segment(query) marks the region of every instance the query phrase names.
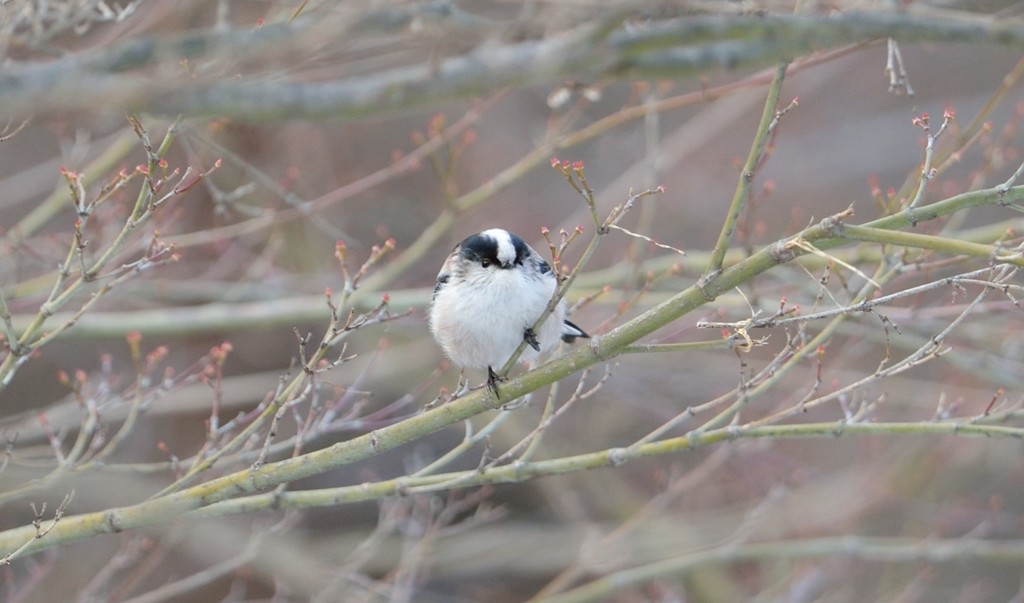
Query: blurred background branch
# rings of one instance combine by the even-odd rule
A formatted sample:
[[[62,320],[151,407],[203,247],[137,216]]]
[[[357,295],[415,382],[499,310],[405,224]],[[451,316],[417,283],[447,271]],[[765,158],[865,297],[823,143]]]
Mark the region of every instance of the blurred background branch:
[[[590,14],[584,24],[555,32],[545,31],[543,39],[507,40],[507,30],[531,31],[543,26],[528,11],[511,21],[472,18],[448,1],[359,13],[357,6],[252,29],[195,31],[171,37],[132,39],[113,46],[72,54],[53,61],[16,64],[0,72],[0,104],[8,118],[38,117],[91,105],[115,112],[143,110],[168,115],[230,115],[240,119],[358,119],[464,99],[506,86],[532,85],[560,79],[651,78],[688,77],[712,70],[763,67],[781,59],[887,38],[905,42],[986,44],[1024,51],[1024,21],[929,10],[845,12],[827,15],[706,15],[669,19],[638,27],[650,17],[632,2],[611,3]],[[466,52],[461,56],[434,55],[419,64],[374,69],[373,73],[337,73],[329,81],[307,82],[283,78],[279,66],[292,59],[319,55],[332,40],[344,39],[347,52],[357,55],[383,43],[376,37],[388,32],[397,33],[409,27],[446,30]]]

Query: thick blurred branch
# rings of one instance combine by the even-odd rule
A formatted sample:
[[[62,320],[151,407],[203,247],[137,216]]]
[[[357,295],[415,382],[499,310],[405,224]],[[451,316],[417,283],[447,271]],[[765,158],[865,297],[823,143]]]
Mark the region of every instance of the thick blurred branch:
[[[733,544],[695,553],[691,553],[618,571],[562,593],[549,597],[530,599],[530,603],[582,603],[604,599],[631,586],[660,578],[678,578],[715,564],[750,562],[756,560],[793,560],[822,558],[833,556],[888,564],[899,563],[924,563],[931,564],[960,563],[977,560],[1006,565],[1018,565],[1024,557],[1024,542],[1018,541],[995,542],[969,538],[928,539],[924,541],[902,538],[848,536],[850,537],[806,539],[743,544]]]
[[[274,69],[283,57],[308,59],[329,44],[345,39],[344,49],[357,50],[362,36],[385,25],[389,31],[406,28],[406,20],[370,18],[376,15],[311,20],[246,31],[198,31],[171,38],[134,39],[113,47],[83,52],[53,62],[10,65],[0,77],[0,104],[8,118],[81,110],[86,107],[111,112],[138,111],[193,115],[225,115],[247,119],[349,119],[394,112],[466,98],[505,86],[626,77],[684,77],[718,68],[755,68],[802,54],[886,38],[907,42],[958,42],[1024,49],[1024,22],[956,13],[920,14],[909,12],[854,12],[823,16],[771,15],[711,15],[623,25],[623,13],[609,11],[573,29],[541,39],[495,43],[508,23],[456,20],[441,11],[439,21],[460,42],[485,40],[461,55],[439,59],[432,55],[421,63],[374,70],[371,74],[345,73],[343,56],[335,80],[314,82],[282,79]]]

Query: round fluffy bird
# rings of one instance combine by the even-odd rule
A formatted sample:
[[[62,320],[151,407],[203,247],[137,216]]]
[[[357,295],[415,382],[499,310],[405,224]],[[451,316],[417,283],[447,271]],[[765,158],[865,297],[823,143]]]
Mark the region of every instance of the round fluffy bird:
[[[488,368],[488,386],[496,392],[499,378],[494,369],[504,365],[523,340],[529,344],[519,358],[528,364],[555,346],[560,339],[570,342],[579,337],[589,337],[584,331],[565,318],[566,303],[560,299],[555,309],[535,332],[533,328],[555,293],[558,281],[549,264],[519,236],[500,228],[492,228],[470,236],[456,246],[443,265],[437,277],[429,320],[432,333],[448,357],[461,368]]]

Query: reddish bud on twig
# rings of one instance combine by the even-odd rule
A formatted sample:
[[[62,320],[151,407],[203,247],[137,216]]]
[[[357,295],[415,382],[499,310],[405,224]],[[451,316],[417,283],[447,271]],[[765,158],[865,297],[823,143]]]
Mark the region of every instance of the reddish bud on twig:
[[[881,196],[880,182],[877,174],[872,174],[868,176],[868,183],[871,195],[874,197],[878,197]]]
[[[228,355],[233,349],[233,345],[228,342],[224,342],[218,346],[211,348],[210,353],[211,359],[218,364],[223,364],[226,360]]]

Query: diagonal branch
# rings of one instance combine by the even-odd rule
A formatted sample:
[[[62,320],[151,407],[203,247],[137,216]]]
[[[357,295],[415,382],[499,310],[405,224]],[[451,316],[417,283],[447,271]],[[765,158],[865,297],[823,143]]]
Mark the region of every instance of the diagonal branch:
[[[820,248],[837,245],[844,241],[836,236],[838,225],[852,213],[848,210],[792,237],[767,246],[745,260],[723,270],[717,278],[701,287],[694,285],[604,335],[595,337],[585,346],[506,382],[498,397],[481,390],[400,422],[301,456],[240,471],[158,498],[125,507],[68,518],[56,527],[50,538],[34,542],[27,552],[102,533],[113,533],[166,521],[172,517],[222,501],[253,493],[363,460],[502,405],[580,370],[621,354],[630,345],[761,273],[806,253],[801,247],[790,244],[796,238],[813,243]],[[875,227],[906,226],[975,206],[1004,204],[1024,201],[1024,185],[1004,190],[1000,187],[967,193],[869,223]],[[688,434],[683,444],[676,438],[598,454],[602,463],[620,462],[637,455],[659,454],[662,447],[702,445],[735,437],[734,428],[726,426],[718,430]],[[25,533],[23,528],[0,533],[0,554],[5,550],[8,542],[24,542]],[[956,434],[965,434],[981,426],[954,424],[931,424]],[[763,426],[765,438],[777,429],[799,432],[809,425]],[[835,431],[872,429],[876,424],[837,425]],[[1020,430],[1007,428],[1007,435],[1017,436]],[[519,466],[512,465],[512,471],[518,476]]]

